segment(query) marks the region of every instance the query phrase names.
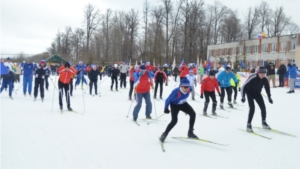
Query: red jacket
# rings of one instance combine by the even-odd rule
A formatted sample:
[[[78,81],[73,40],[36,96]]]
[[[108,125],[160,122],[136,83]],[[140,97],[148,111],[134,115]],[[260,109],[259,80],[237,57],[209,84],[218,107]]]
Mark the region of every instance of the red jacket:
[[[153,86],[153,79],[152,81],[151,77],[147,69],[144,74],[140,76],[137,82],[135,82],[135,89],[137,93],[145,93],[150,91],[150,86]]]
[[[69,71],[66,71],[64,66],[62,66],[58,69],[59,75],[59,81],[64,84],[69,84],[71,79],[73,76],[73,75],[77,74],[77,71],[72,67],[70,67]]]
[[[217,79],[216,78],[212,79],[214,80],[210,79],[210,77],[206,77],[202,82],[201,85],[201,89],[200,93],[202,94],[206,91],[208,92],[212,92],[216,89],[219,94],[220,92],[220,91]]]
[[[154,76],[154,80],[155,82],[158,74],[158,73],[162,73],[163,75],[164,80],[165,78],[165,83],[168,84],[168,79],[164,71],[156,71]],[[160,80],[160,79],[159,78],[159,80]]]
[[[133,74],[135,73],[135,69],[133,68],[131,68],[129,72],[130,77],[130,81],[134,81],[134,75]]]
[[[185,77],[188,73],[189,75],[189,70],[187,66],[185,65],[183,65],[180,69],[180,77]]]

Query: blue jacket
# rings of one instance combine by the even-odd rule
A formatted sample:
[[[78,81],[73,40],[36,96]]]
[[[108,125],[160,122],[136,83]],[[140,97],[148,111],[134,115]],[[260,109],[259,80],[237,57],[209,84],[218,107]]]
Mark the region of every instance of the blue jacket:
[[[165,102],[165,109],[169,109],[168,108],[170,104],[175,105],[177,105],[184,104],[187,100],[189,96],[190,92],[192,92],[192,88],[190,88],[188,92],[185,94],[180,91],[180,87],[178,87],[174,89],[168,97]]]
[[[142,72],[134,72],[133,76],[134,78],[134,83],[135,85],[138,81],[140,76],[141,76]],[[147,73],[149,78],[153,78],[154,77],[152,72],[147,70],[146,69],[146,73]]]
[[[217,77],[218,82],[220,83],[220,87],[229,87],[231,86],[230,82],[231,78],[233,79],[235,83],[238,83],[238,81],[235,76],[233,72],[232,71],[229,73],[225,72],[227,71],[222,71]]]
[[[77,75],[79,76],[80,76],[80,77],[84,75],[84,71],[86,67],[85,65],[77,65],[76,70],[81,72]]]
[[[32,63],[27,64],[29,63],[25,63],[23,69],[23,75],[27,77],[32,76],[34,68]]]
[[[294,65],[288,70],[289,72],[289,78],[296,78],[297,76],[297,69],[295,65]]]

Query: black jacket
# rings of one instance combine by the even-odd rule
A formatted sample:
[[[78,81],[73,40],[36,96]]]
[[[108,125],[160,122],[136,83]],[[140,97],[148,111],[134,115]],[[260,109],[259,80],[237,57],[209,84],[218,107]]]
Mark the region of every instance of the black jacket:
[[[15,74],[11,71],[9,71],[8,74],[5,74],[1,75],[4,81],[5,80],[10,81],[10,80],[14,80],[15,78]]]
[[[120,70],[118,69],[112,68],[111,71],[111,77],[118,77],[118,76],[120,72]]]
[[[253,74],[247,79],[243,86],[241,90],[242,97],[245,97],[245,92],[248,95],[255,96],[260,95],[263,87],[265,87],[265,90],[269,98],[271,96],[270,92],[270,88],[268,80],[265,77],[261,79],[260,78],[258,74]]]
[[[45,78],[45,72],[47,71],[44,71],[48,68],[44,66],[42,67],[39,65],[36,70],[35,73],[35,78],[41,78],[41,79]]]
[[[278,74],[281,75],[285,75],[285,74],[287,70],[285,65],[283,64],[281,64],[278,70]]]
[[[89,79],[92,80],[97,80],[98,78],[98,74],[100,77],[100,73],[98,69],[94,70],[92,68],[88,74]]]
[[[275,75],[275,67],[274,63],[271,62],[267,64],[266,65],[265,67],[267,68],[267,76],[271,75]]]
[[[179,71],[178,66],[176,66],[173,71],[173,75],[178,75],[179,73]]]

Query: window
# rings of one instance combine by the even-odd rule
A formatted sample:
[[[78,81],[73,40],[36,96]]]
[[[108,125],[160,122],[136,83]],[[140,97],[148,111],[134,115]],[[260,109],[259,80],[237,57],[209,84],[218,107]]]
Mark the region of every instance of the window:
[[[221,56],[224,56],[224,49],[221,49]]]
[[[296,41],[292,42],[291,43],[291,50],[295,50],[296,46]]]
[[[277,44],[276,43],[272,43],[271,51],[274,51],[272,52],[277,51]]]
[[[254,53],[258,53],[258,45],[254,45]]]
[[[228,47],[226,50],[226,55],[230,55],[230,49]]]
[[[285,52],[287,49],[287,43],[285,42],[281,42],[281,46],[280,44],[281,48],[281,51]]]
[[[236,54],[236,50],[235,46],[232,50],[232,55],[235,55]]]
[[[267,52],[268,50],[268,44],[263,44],[263,51],[261,52]]]
[[[239,47],[239,54],[242,55],[243,55],[243,47]]]
[[[219,54],[217,48],[214,53],[215,56],[219,56],[217,55]]]
[[[246,46],[246,53],[251,53],[251,46]]]

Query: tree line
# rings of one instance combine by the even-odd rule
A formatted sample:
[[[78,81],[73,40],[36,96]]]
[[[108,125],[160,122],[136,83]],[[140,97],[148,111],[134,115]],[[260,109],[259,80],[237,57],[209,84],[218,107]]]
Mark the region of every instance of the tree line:
[[[272,10],[269,4],[263,1],[256,6],[249,7],[242,15],[218,1],[214,1],[213,4],[209,4],[202,0],[160,0],[158,5],[152,6],[145,0],[143,6],[143,12],[133,9],[126,11],[121,11],[108,9],[101,11],[91,4],[86,5],[83,12],[85,28],[72,28],[67,25],[64,31],[58,31],[50,47],[47,48],[47,52],[52,55],[56,54],[61,56],[65,59],[75,62],[81,60],[85,62],[102,64],[111,63],[118,61],[130,61],[140,60],[153,62],[155,60],[155,64],[172,63],[174,56],[178,63],[183,57],[186,62],[195,62],[197,57],[203,60],[207,58],[207,46],[213,44],[233,42],[253,39],[257,38],[257,34],[264,32],[270,37],[288,34],[300,33],[300,29],[298,25],[292,21],[291,17],[286,15],[283,5]]]

